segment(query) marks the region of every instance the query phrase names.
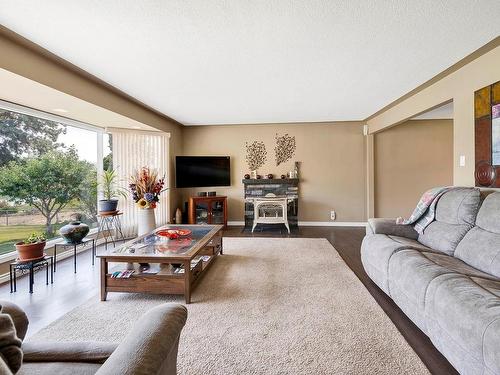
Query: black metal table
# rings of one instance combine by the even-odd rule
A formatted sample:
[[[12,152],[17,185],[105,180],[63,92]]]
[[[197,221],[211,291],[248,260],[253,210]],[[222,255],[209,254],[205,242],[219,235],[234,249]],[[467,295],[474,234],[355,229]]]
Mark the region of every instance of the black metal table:
[[[29,275],[29,293],[33,293],[34,277],[34,272],[46,266],[46,286],[49,282],[49,264],[50,266],[50,275],[51,285],[53,282],[54,262],[54,258],[47,255],[43,257],[38,259],[27,261],[16,260],[15,262],[10,263],[9,267],[10,285],[10,292],[12,293],[17,291],[17,272],[20,271],[22,275],[28,273]]]
[[[77,271],[77,247],[80,246],[86,247],[90,242],[92,245],[92,265],[94,265],[94,260],[96,253],[96,239],[92,238],[84,238],[81,242],[77,243],[58,243],[54,245],[54,272],[56,272],[57,252],[58,247],[62,247],[64,248],[69,247],[73,247],[74,272],[75,274]]]
[[[125,238],[123,234],[120,217],[123,213],[119,211],[113,212],[100,212],[98,215],[99,227],[98,225],[97,240],[100,234],[102,234],[105,241],[105,247],[106,251],[108,242],[112,242],[114,247],[116,246],[116,242],[121,240],[125,241]],[[114,229],[115,234],[112,233]]]

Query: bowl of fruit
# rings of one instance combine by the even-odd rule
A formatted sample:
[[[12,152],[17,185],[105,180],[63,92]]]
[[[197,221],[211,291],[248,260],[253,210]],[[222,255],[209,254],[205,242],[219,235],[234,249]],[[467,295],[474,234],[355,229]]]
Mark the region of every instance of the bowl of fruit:
[[[188,229],[161,229],[156,232],[157,236],[163,239],[167,240],[171,240],[178,239],[182,237],[186,237],[192,233],[192,231]]]

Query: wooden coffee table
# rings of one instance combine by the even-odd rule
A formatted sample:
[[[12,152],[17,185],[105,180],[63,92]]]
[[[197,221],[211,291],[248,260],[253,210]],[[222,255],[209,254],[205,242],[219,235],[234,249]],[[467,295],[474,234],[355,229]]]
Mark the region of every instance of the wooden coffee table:
[[[126,243],[119,248],[107,250],[97,255],[101,264],[101,300],[105,302],[108,292],[123,292],[184,295],[186,304],[191,303],[191,291],[218,256],[222,254],[222,225],[166,225]],[[190,230],[191,234],[174,239],[170,239],[157,235],[158,231],[164,229],[178,230],[183,229]],[[135,271],[127,278],[112,277],[128,269]],[[113,263],[112,268],[109,263]]]

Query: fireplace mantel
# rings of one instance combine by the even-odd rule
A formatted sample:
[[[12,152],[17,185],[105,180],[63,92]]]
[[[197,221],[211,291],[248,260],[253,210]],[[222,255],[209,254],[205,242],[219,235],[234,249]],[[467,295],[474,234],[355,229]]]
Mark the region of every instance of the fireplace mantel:
[[[265,197],[269,194],[273,194],[277,197],[284,197],[288,198],[288,221],[291,228],[297,228],[298,224],[298,207],[299,179],[294,179],[287,178],[285,179],[243,179],[245,203],[245,229],[251,229],[253,224],[254,211],[253,202],[253,198],[258,198]]]
[[[272,179],[262,178],[260,179],[244,179],[242,180],[243,184],[291,184],[298,185],[299,179],[297,178],[274,179]]]

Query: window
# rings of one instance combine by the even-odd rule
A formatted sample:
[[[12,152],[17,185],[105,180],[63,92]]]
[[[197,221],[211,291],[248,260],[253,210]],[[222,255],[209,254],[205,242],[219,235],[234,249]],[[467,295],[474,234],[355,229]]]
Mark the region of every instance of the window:
[[[110,146],[107,135],[100,129],[74,121],[6,103],[0,102],[0,254],[4,254],[15,250],[13,244],[24,239],[34,232],[44,232],[48,239],[57,237],[59,228],[75,218],[79,219],[92,227],[96,227],[97,219],[97,172],[101,170],[104,163],[109,163],[110,155]]]

